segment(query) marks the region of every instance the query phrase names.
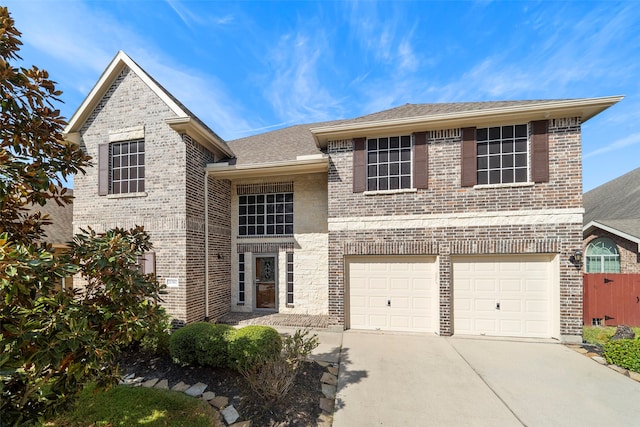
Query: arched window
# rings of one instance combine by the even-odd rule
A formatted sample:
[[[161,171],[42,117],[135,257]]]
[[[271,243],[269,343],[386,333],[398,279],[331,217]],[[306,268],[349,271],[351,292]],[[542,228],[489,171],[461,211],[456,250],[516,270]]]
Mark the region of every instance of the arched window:
[[[620,258],[618,250],[615,243],[610,238],[597,238],[589,243],[586,250],[586,273],[620,273]]]

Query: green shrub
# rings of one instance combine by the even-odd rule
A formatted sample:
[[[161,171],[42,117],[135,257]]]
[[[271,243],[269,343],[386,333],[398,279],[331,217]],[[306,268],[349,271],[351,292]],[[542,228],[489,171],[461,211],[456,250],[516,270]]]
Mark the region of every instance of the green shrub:
[[[252,325],[238,329],[233,333],[228,335],[228,344],[229,366],[240,371],[262,361],[271,359],[279,355],[282,347],[282,339],[276,330],[268,326]]]
[[[624,339],[619,340],[613,340],[604,344],[603,349],[603,353],[608,363],[617,365],[635,372],[640,372],[640,340]]]
[[[159,320],[150,326],[150,327],[143,335],[139,342],[140,349],[144,352],[156,355],[163,355],[169,353],[169,343],[171,335],[171,321],[169,316],[164,308],[160,307],[159,310]]]
[[[226,366],[228,362],[227,349],[227,340],[226,335],[233,331],[232,327],[228,325],[218,324],[213,324],[205,322],[198,322],[186,326],[174,332],[171,336],[169,346],[171,356],[175,363],[185,366],[197,364],[205,366],[221,367]]]
[[[232,326],[224,324],[212,324],[208,323],[209,326],[205,333],[199,336],[196,340],[196,346],[195,350],[197,363],[203,366],[224,367],[228,367],[228,355],[227,344],[228,336],[236,330]]]

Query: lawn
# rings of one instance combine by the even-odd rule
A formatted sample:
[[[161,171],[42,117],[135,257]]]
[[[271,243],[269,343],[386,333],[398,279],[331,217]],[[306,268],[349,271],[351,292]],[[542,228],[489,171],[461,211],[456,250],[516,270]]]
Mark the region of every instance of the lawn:
[[[585,326],[583,329],[583,337],[584,341],[590,344],[596,344],[601,346],[608,342],[611,337],[615,334],[616,327],[589,326]],[[640,337],[640,327],[633,327],[636,337]]]
[[[215,411],[205,402],[178,392],[140,387],[118,386],[104,392],[94,392],[94,387],[87,387],[83,392],[74,410],[60,415],[44,425],[48,427],[70,427],[91,426],[100,427],[137,426],[154,427],[158,426],[169,427],[218,427],[214,417]]]

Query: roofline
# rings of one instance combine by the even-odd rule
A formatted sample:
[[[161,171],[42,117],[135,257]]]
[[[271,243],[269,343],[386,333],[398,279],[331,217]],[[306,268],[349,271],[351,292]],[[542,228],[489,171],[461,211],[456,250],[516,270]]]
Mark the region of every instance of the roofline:
[[[165,119],[165,122],[174,130],[180,134],[186,134],[195,139],[198,143],[205,144],[215,153],[219,154],[223,157],[234,157],[235,155],[223,140],[214,133],[210,131],[197,120],[189,116],[187,117],[180,117]]]
[[[613,234],[630,241],[635,242],[638,246],[637,252],[640,252],[640,238],[621,231],[614,228],[610,226],[605,225],[595,220],[590,222],[583,227],[583,236],[589,232],[592,228],[599,228],[603,230]]]
[[[325,148],[330,139],[346,139],[361,136],[364,131],[374,133],[407,132],[444,129],[477,125],[504,124],[505,120],[514,121],[524,120],[528,121],[580,116],[583,123],[620,101],[625,96],[610,96],[606,97],[563,100],[551,100],[547,102],[532,104],[525,104],[468,111],[436,114],[421,116],[391,119],[377,120],[367,122],[345,123],[335,125],[314,127],[310,129],[319,148]]]
[[[329,158],[325,155],[310,155],[306,156],[300,156],[295,160],[259,163],[260,164],[235,165],[225,162],[208,164],[205,168],[206,173],[210,176],[221,178],[237,178],[260,177],[282,175],[290,175],[327,172],[329,167]]]
[[[125,67],[129,67],[177,116],[182,117],[188,116],[186,112],[164,91],[160,88],[156,82],[138,65],[124,52],[120,50],[111,61],[83,102],[70,119],[64,133],[71,133],[79,131],[82,125],[93,111],[111,85],[113,81]]]

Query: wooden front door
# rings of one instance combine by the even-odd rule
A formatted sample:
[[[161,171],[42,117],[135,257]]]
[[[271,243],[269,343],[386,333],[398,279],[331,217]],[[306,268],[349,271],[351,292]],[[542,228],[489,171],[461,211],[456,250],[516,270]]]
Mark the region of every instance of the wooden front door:
[[[256,309],[276,309],[276,258],[273,256],[261,256],[255,258],[255,283],[256,305]]]

